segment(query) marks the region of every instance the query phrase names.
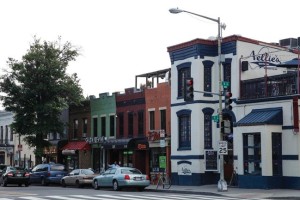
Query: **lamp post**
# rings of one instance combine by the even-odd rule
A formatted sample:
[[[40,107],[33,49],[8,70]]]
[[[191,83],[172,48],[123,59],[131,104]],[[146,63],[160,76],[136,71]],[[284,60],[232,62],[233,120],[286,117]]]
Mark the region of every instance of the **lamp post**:
[[[221,59],[221,34],[222,36],[221,32],[222,28],[224,31],[226,27],[225,23],[221,24],[219,16],[218,19],[214,19],[209,17],[198,14],[184,10],[183,10],[176,8],[173,8],[169,9],[169,12],[173,14],[177,14],[183,12],[191,14],[197,16],[216,22],[218,25],[218,54],[219,78],[219,93],[218,91],[219,99],[219,107],[218,111],[219,119],[220,139],[221,142],[223,139],[223,134],[221,129],[221,125],[223,120],[222,115],[222,86]],[[227,191],[227,184],[225,180],[224,179],[224,158],[222,153],[220,156],[220,179],[218,183],[218,191]]]

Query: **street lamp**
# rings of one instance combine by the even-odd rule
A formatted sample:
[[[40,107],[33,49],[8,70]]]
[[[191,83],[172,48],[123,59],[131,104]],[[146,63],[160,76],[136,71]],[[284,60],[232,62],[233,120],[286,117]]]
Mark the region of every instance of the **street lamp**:
[[[219,19],[215,19],[205,16],[201,15],[191,12],[184,10],[183,10],[176,8],[171,8],[170,10],[169,8],[169,12],[173,14],[177,14],[183,12],[198,16],[215,22],[218,24],[218,55],[219,75],[219,94],[218,92],[219,98],[219,108],[218,112],[219,116],[219,123],[220,137],[220,141],[223,140],[223,133],[221,129],[221,125],[223,120],[222,117],[222,86],[221,59],[221,31],[222,29],[225,30],[226,26],[223,22],[223,25],[220,21],[220,17],[217,18]],[[224,179],[224,158],[222,153],[220,156],[220,179],[218,183],[218,191],[227,191],[227,184],[225,180]]]

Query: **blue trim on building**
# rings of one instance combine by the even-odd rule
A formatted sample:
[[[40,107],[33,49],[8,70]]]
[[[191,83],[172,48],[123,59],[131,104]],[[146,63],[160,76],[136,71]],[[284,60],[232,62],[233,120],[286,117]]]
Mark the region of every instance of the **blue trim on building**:
[[[182,106],[182,105],[193,104],[203,103],[204,104],[215,104],[220,102],[217,100],[211,100],[213,101],[205,100],[193,100],[195,101],[188,102],[184,102],[171,104],[171,107]],[[183,97],[179,98],[177,99],[183,99]]]
[[[297,155],[282,155],[282,160],[299,160],[299,156]]]
[[[218,182],[219,178],[220,177],[218,173],[211,172],[208,172],[204,173],[192,173],[192,175],[178,175],[178,173],[171,173],[172,184],[177,185],[195,186],[211,184],[215,184]]]
[[[185,160],[195,160],[204,159],[204,155],[171,155],[170,158],[172,160],[180,160],[178,159]]]
[[[277,189],[281,188],[286,189],[300,189],[300,177],[292,177],[272,176],[252,176],[242,175],[238,175],[238,186],[239,188],[256,189]]]

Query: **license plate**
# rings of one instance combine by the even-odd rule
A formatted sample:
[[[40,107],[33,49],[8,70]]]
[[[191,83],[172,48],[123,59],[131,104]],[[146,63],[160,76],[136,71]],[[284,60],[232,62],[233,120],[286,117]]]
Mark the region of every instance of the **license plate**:
[[[142,177],[136,177],[133,179],[138,181],[142,180]]]
[[[17,177],[21,177],[23,175],[21,174],[16,174]]]
[[[59,174],[55,176],[59,177],[61,176],[63,176]]]

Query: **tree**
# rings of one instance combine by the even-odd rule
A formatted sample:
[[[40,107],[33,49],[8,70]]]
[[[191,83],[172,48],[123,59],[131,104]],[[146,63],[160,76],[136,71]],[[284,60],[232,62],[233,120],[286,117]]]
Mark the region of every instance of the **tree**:
[[[60,119],[60,115],[63,110],[67,108],[69,104],[79,104],[83,98],[82,91],[77,74],[67,75],[66,69],[70,61],[75,61],[79,53],[79,49],[75,47],[69,42],[62,44],[60,36],[57,41],[52,42],[42,41],[34,36],[34,42],[30,44],[30,48],[20,61],[16,60],[12,58],[8,58],[8,69],[0,78],[0,90],[4,95],[0,97],[6,110],[14,113],[14,121],[11,126],[15,133],[25,136],[25,142],[31,147],[36,147],[37,162],[41,157],[41,153],[44,147],[50,146],[50,143],[43,139],[50,133],[63,133],[64,125]]]

